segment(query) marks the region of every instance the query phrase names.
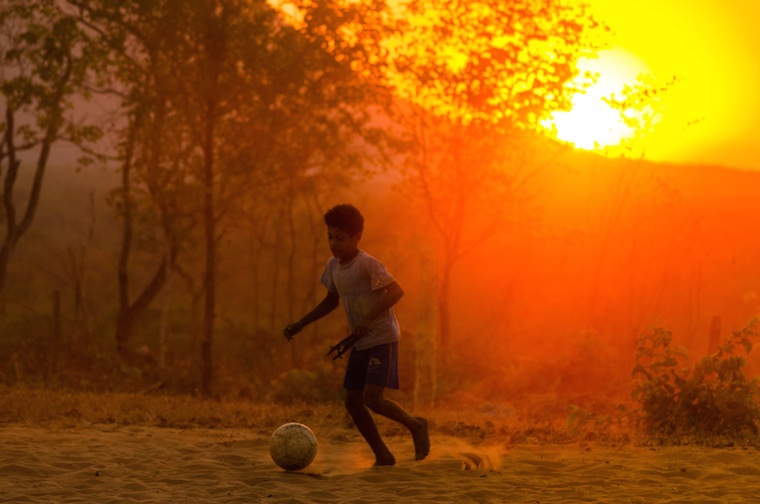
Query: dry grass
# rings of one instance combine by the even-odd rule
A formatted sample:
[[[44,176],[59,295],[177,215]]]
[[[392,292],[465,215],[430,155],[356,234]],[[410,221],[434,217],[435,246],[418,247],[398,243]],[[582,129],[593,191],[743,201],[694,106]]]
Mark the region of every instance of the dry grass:
[[[39,388],[15,387],[0,387],[0,423],[20,423],[43,425],[108,424],[152,426],[180,428],[198,427],[209,428],[271,428],[297,417],[328,417],[335,414],[336,405],[263,404],[240,401],[205,399],[191,396],[126,393],[104,393],[55,391]]]
[[[174,428],[242,428],[266,435],[284,422],[299,421],[318,428],[323,435],[339,438],[357,435],[340,402],[312,404],[305,403],[287,404],[269,402],[264,403],[227,399],[218,400],[187,396],[129,393],[100,393],[59,391],[37,388],[0,386],[0,424],[22,424],[40,426],[75,428],[94,424],[135,425]],[[468,404],[439,404],[434,411],[426,413],[433,432],[463,438],[470,442],[554,443],[597,441],[615,443],[628,441],[629,436],[607,419],[603,421],[587,412],[573,412],[549,418],[539,402],[535,409],[520,413],[508,406],[472,402]],[[380,418],[379,425],[382,431],[390,435],[403,434],[403,429],[392,422]]]

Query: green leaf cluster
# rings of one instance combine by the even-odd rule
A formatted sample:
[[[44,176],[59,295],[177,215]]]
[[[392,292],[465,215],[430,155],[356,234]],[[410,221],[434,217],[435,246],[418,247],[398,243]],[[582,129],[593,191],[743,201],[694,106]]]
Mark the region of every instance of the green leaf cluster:
[[[760,334],[756,317],[745,327],[735,332],[720,345],[716,352],[705,356],[690,369],[684,366],[687,356],[684,349],[671,347],[672,334],[668,329],[656,328],[639,337],[635,366],[632,373],[634,384],[632,396],[640,405],[640,414],[643,425],[648,434],[664,438],[693,439],[697,441],[705,441],[717,438],[740,439],[757,436],[760,422],[760,379],[756,377],[749,378],[745,375],[746,355],[752,351],[752,341]]]

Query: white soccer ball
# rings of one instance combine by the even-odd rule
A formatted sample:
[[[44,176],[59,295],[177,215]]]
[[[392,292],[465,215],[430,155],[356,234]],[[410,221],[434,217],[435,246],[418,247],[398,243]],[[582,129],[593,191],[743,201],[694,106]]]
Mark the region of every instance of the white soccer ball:
[[[316,437],[312,431],[305,425],[295,422],[291,422],[278,427],[273,434],[270,441],[270,453],[271,457],[276,464],[287,471],[294,471],[303,469],[310,465],[317,453],[318,445]]]

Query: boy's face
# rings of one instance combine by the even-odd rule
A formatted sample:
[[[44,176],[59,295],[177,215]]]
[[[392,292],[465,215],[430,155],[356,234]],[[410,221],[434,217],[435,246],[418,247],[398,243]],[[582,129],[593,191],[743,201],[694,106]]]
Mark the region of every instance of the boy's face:
[[[328,227],[328,241],[330,249],[334,257],[339,258],[341,262],[346,262],[352,259],[358,251],[358,244],[361,238],[361,233],[357,233],[356,235],[351,235],[345,231],[335,227]]]

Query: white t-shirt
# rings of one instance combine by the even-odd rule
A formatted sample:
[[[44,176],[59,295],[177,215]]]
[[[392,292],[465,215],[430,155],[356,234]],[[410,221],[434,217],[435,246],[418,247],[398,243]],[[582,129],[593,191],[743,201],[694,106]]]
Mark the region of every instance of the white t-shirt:
[[[396,281],[381,262],[363,251],[359,252],[348,264],[340,264],[339,259],[335,257],[329,259],[322,274],[320,282],[330,291],[338,293],[351,331],[359,324],[385,293],[385,287]],[[370,325],[370,332],[353,346],[358,350],[363,350],[377,345],[398,341],[400,333],[399,325],[392,307],[374,319]]]

